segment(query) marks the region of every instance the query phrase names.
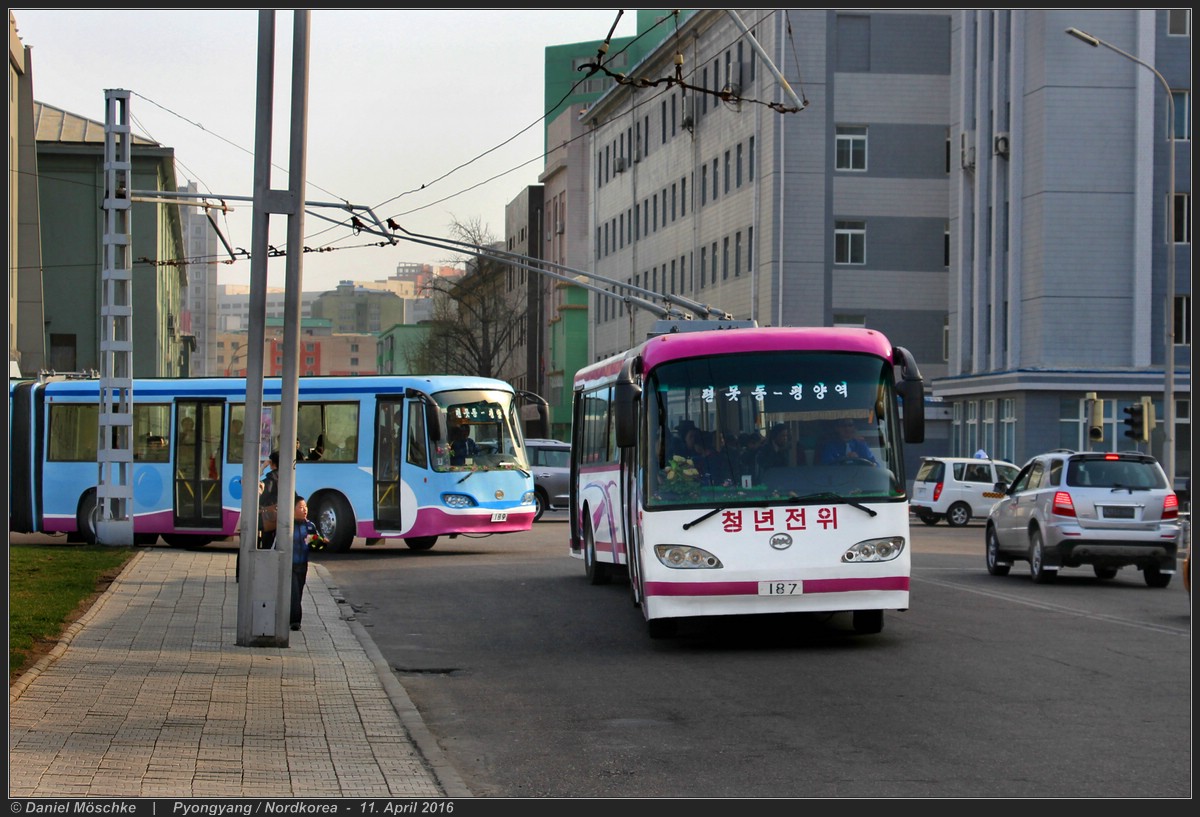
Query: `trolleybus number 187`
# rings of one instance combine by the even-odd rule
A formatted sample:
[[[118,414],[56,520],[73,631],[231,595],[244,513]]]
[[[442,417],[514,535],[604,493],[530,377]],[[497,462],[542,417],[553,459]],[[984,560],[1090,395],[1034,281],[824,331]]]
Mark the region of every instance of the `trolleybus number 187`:
[[[758,583],[758,595],[778,596],[785,595],[799,595],[803,593],[801,581],[765,581]]]

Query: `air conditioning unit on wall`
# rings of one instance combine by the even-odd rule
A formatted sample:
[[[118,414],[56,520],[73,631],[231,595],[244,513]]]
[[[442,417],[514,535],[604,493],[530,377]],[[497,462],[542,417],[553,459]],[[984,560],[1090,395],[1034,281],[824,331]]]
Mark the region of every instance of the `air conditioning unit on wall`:
[[[623,156],[615,158],[614,167],[614,172],[619,173],[623,172],[628,168],[627,159]]]
[[[975,165],[975,132],[972,130],[963,130],[960,135],[960,164],[963,169],[973,169]]]
[[[993,142],[993,154],[1008,158],[1010,151],[1010,135],[1006,132],[999,132],[995,134]]]

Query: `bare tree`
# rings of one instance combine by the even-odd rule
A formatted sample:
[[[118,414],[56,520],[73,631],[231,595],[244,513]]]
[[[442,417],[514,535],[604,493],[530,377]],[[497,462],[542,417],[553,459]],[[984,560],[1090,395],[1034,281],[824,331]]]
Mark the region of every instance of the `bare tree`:
[[[450,373],[502,378],[510,371],[523,327],[526,308],[524,286],[515,286],[511,266],[493,259],[470,256],[465,258],[465,273],[457,279],[434,278],[425,291],[433,301],[433,319],[427,340],[413,348],[407,359],[411,371],[419,373]],[[493,246],[501,248],[477,221],[466,223],[455,220],[451,229],[458,241],[485,248]]]

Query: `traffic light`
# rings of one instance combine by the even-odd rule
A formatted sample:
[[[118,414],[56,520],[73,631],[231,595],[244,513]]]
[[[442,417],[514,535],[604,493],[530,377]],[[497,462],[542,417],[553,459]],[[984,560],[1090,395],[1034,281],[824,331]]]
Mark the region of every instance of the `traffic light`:
[[[1124,436],[1136,442],[1142,442],[1147,439],[1145,409],[1143,402],[1138,402],[1125,407],[1123,411],[1125,415],[1124,424],[1126,428]]]
[[[1091,404],[1089,414],[1089,422],[1088,432],[1090,441],[1096,442],[1104,440],[1104,400],[1096,397],[1094,393],[1089,393],[1087,396]]]

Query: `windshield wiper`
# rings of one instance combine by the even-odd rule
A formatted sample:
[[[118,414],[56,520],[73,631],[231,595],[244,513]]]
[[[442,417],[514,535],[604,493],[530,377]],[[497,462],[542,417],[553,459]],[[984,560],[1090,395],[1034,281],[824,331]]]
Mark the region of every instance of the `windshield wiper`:
[[[687,530],[694,526],[719,513],[726,509],[723,507],[716,507],[692,521],[682,525],[682,530]]]
[[[458,480],[456,484],[460,484],[464,482],[472,476],[476,472],[473,470],[467,472],[462,478]]]
[[[825,498],[834,500],[849,505],[866,513],[872,517],[878,515],[878,512],[871,508],[856,501],[833,492],[829,491],[823,491],[805,495],[800,497],[796,497],[797,500],[805,500]]]

